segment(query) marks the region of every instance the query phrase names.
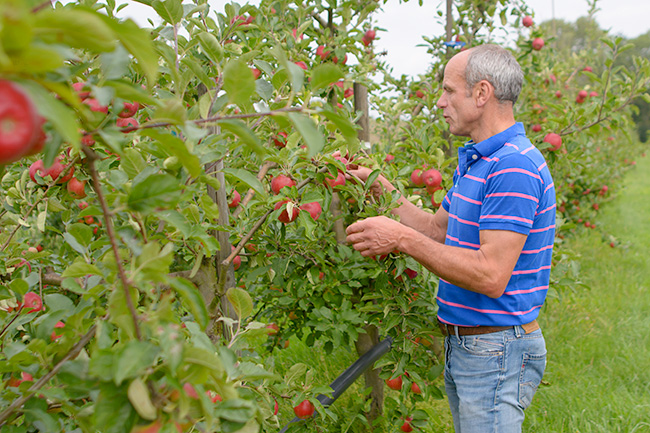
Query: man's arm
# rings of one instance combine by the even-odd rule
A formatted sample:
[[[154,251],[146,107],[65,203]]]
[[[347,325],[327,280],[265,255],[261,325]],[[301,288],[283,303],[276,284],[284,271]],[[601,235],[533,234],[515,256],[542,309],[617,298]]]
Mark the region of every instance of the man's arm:
[[[347,228],[348,240],[364,256],[369,256],[385,254],[396,249],[411,256],[441,278],[457,286],[495,298],[500,297],[504,292],[526,240],[526,235],[510,231],[494,230],[484,230],[480,232],[480,248],[475,250],[445,245],[415,230],[387,217],[373,217],[352,224]]]

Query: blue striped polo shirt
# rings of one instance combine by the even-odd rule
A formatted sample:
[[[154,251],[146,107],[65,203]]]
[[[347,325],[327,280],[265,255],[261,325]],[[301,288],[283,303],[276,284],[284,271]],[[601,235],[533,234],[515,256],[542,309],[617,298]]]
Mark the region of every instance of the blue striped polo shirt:
[[[442,203],[449,216],[445,245],[478,250],[480,246],[479,230],[506,230],[528,235],[525,244],[503,295],[496,299],[458,287],[440,278],[437,301],[439,307],[438,316],[443,323],[462,326],[508,326],[529,323],[537,317],[548,291],[555,229],[556,204],[554,184],[545,160],[540,151],[526,138],[523,124],[518,123],[480,143],[469,142],[459,150],[459,163],[453,177],[454,183]]]

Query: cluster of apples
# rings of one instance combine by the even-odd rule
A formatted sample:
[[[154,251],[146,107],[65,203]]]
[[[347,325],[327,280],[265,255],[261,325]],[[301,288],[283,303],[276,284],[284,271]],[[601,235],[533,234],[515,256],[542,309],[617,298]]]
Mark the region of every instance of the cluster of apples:
[[[394,390],[401,391],[403,384],[402,376],[401,375],[394,378],[390,378],[385,381],[388,387]],[[413,427],[411,423],[414,419],[411,417],[406,417],[401,427],[400,426],[401,431],[408,433],[413,431]],[[411,384],[411,390],[414,394],[421,395],[422,393],[421,389],[414,380]]]
[[[442,188],[441,184],[442,182],[442,175],[437,169],[433,168],[426,169],[415,169],[411,174],[411,181],[413,185],[420,187],[425,186],[428,193],[431,194],[431,202],[434,207],[438,207],[441,205],[435,201],[434,193]]]

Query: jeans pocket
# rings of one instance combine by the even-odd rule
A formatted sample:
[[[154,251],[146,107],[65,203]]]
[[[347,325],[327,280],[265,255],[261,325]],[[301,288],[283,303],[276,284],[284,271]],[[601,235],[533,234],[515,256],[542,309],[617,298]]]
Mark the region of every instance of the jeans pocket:
[[[504,343],[502,338],[498,340],[488,338],[481,336],[474,336],[470,337],[464,337],[463,344],[464,349],[473,355],[482,356],[498,356],[503,354],[504,348]]]
[[[524,353],[519,382],[519,405],[525,410],[531,403],[534,395],[542,379],[546,364],[546,354],[534,354]]]

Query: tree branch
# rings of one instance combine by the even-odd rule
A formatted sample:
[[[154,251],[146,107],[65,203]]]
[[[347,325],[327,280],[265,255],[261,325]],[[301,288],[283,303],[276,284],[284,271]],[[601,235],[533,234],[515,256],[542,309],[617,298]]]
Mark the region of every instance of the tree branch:
[[[139,327],[137,313],[129,292],[130,284],[126,276],[124,268],[120,257],[115,234],[112,222],[112,217],[101,188],[101,184],[99,176],[95,166],[95,161],[98,157],[96,153],[87,146],[81,147],[88,158],[86,164],[91,175],[92,183],[94,189],[101,206],[104,218],[107,232],[116,262],[118,269],[118,273],[124,289],[125,295],[125,300],[132,317],[134,324],[134,329],[138,340],[142,339]]]

